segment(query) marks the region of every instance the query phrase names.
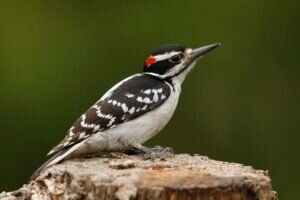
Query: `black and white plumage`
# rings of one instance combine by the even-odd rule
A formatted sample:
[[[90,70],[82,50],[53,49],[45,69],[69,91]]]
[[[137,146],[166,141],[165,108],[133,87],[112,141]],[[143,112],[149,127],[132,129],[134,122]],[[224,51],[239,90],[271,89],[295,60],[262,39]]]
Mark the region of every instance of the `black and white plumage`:
[[[132,76],[118,84],[108,92],[79,118],[70,129],[65,139],[52,150],[49,155],[59,151],[82,141],[88,138],[92,135],[98,132],[113,128],[120,124],[138,117],[150,111],[155,109],[165,102],[170,95],[172,88],[170,84],[163,80],[151,74],[143,73],[145,74],[139,74]]]
[[[146,59],[143,72],[129,77],[118,83],[102,96],[103,97],[91,107],[79,118],[75,122],[62,142],[61,142],[50,151],[48,155],[54,155],[32,175],[31,179],[35,178],[43,168],[69,158],[92,153],[108,151],[116,151],[134,148],[147,152],[152,150],[141,145],[155,135],[168,123],[176,108],[181,89],[181,85],[186,75],[193,67],[197,59],[202,55],[217,47],[220,44],[214,44],[192,50],[179,45],[166,45],[152,52],[150,56]]]

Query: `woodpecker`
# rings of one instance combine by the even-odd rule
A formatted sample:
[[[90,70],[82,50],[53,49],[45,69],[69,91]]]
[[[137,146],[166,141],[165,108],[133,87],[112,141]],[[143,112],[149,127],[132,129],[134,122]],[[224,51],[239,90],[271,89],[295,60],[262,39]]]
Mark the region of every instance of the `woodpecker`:
[[[53,156],[47,161],[31,176],[31,180],[35,179],[44,168],[70,158],[102,152],[121,151],[132,149],[136,149],[148,154],[156,151],[158,149],[143,146],[144,143],[161,131],[171,118],[176,108],[181,91],[181,85],[189,71],[193,68],[197,60],[207,53],[220,45],[217,43],[193,49],[176,44],[170,44],[160,47],[152,52],[145,60],[144,65],[143,72],[131,76],[119,82],[106,92],[99,100],[77,119],[63,140],[47,154]]]

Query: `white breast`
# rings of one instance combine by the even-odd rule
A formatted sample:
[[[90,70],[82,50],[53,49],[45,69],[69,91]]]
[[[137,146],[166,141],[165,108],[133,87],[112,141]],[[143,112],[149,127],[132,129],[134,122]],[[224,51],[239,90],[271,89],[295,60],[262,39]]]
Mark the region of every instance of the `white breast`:
[[[93,135],[82,146],[85,150],[90,152],[101,151],[105,151],[124,150],[129,148],[135,144],[142,144],[154,136],[160,131],[164,128],[171,118],[176,108],[181,90],[180,84],[174,84],[175,90],[174,92],[173,87],[171,93],[168,99],[159,107],[154,110],[147,113],[132,120],[120,124],[115,127]]]
[[[180,91],[172,91],[169,97],[166,102],[156,109],[145,114],[131,121],[119,125],[113,129],[106,131],[109,142],[108,149],[122,148],[128,146],[132,144],[142,144],[154,136],[160,131],[164,128],[171,118],[176,108],[178,101]]]

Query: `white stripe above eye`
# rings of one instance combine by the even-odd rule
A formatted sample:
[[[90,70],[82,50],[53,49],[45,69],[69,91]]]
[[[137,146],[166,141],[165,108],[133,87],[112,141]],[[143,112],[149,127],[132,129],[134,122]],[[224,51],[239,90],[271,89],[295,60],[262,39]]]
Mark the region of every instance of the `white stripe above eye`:
[[[170,52],[163,54],[152,56],[154,57],[156,61],[160,61],[169,59],[173,56],[178,54],[181,52],[173,51],[171,52]]]

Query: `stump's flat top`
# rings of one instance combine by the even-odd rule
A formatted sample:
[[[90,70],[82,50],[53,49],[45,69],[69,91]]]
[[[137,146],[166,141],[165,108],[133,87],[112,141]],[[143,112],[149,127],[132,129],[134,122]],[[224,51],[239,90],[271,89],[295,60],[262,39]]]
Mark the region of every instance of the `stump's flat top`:
[[[23,187],[23,191],[31,190],[31,193],[37,193],[37,197],[41,198],[43,194],[43,190],[47,190],[47,195],[62,196],[69,194],[77,193],[89,195],[91,191],[99,197],[104,191],[97,193],[97,188],[109,188],[114,191],[112,199],[148,199],[148,197],[136,198],[140,196],[149,196],[149,192],[160,197],[168,196],[170,192],[186,191],[200,193],[207,196],[225,192],[233,195],[242,194],[240,199],[249,199],[245,197],[249,195],[255,199],[276,199],[275,194],[272,190],[271,181],[266,171],[260,170],[256,170],[249,166],[245,166],[241,164],[218,161],[210,159],[206,156],[182,154],[172,155],[160,159],[150,160],[145,160],[142,155],[128,155],[120,153],[111,153],[100,157],[76,159],[70,160],[48,168],[34,181]],[[101,199],[111,199],[107,195]],[[167,198],[157,198],[160,199],[169,199]]]

